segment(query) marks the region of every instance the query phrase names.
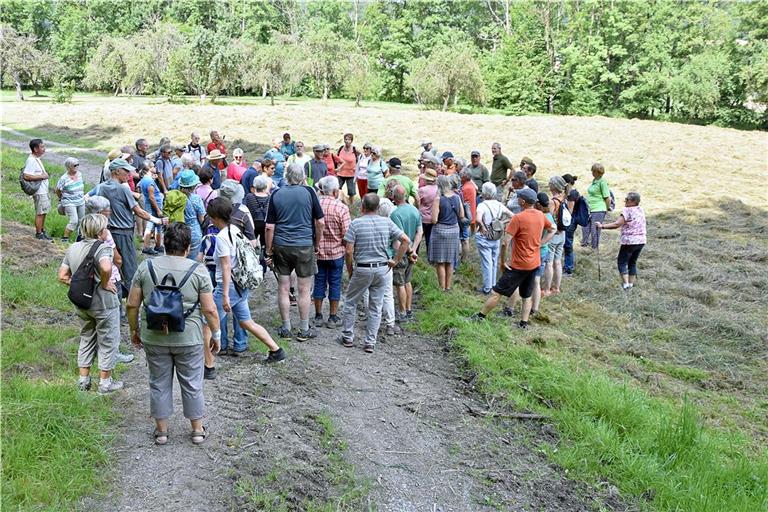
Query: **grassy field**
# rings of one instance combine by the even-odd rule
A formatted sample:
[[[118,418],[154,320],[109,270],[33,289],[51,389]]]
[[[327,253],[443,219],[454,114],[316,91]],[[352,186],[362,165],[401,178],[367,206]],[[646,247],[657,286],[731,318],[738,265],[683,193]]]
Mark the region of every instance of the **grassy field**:
[[[154,142],[164,135],[185,143],[189,132],[216,128],[226,135],[229,147],[241,146],[252,157],[285,130],[309,144],[320,142],[339,143],[343,131],[354,131],[359,146],[366,140],[383,145],[385,156],[400,156],[413,173],[420,138],[431,136],[438,148],[466,156],[476,146],[489,166],[491,142],[498,140],[513,161],[526,154],[537,162],[539,182],[564,171],[581,175],[577,188],[584,190],[592,161],[602,161],[608,169],[606,176],[617,198],[631,190],[640,191],[648,218],[649,242],[641,257],[639,284],[629,295],[620,291],[615,268],[618,234],[605,232],[600,255],[577,251],[577,276],[564,282],[564,293],[543,303],[543,317],[530,332],[520,333],[499,318],[480,326],[463,320],[480,306],[480,298],[470,293],[480,280],[477,265],[463,265],[453,294],[437,292],[433,270],[422,266],[415,276],[421,292],[419,329],[449,338],[487,395],[517,409],[541,412],[552,417],[561,438],[554,444],[541,446],[574,478],[595,482],[609,481],[653,510],[750,511],[768,509],[768,349],[768,210],[761,195],[768,169],[768,137],[765,133],[644,121],[601,118],[525,117],[447,114],[398,106],[353,108],[350,102],[289,101],[272,107],[258,98],[226,99],[219,105],[170,105],[157,98],[116,98],[94,95],[76,95],[73,105],[53,105],[44,99],[4,103],[4,125],[82,147],[107,150],[143,136]],[[3,217],[31,223],[31,201],[7,192],[19,188],[5,170],[17,168],[19,154],[3,151]],[[4,267],[3,303],[50,303],[51,293],[9,287]],[[598,260],[602,267],[602,280],[597,279]],[[64,223],[48,228],[55,235]]]

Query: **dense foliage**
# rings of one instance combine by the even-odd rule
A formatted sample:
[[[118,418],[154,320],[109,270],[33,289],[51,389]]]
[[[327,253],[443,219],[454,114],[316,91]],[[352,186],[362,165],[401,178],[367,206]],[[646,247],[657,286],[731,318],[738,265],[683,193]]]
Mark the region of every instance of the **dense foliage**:
[[[450,0],[326,0],[317,2],[218,0],[143,0],[135,3],[112,0],[2,0],[2,82],[21,88],[73,83],[77,88],[127,94],[196,95],[213,99],[222,94],[297,95],[415,102],[444,108],[499,109],[512,113],[606,114],[679,120],[747,127],[768,126],[764,105],[768,97],[768,2],[574,0],[570,1]]]

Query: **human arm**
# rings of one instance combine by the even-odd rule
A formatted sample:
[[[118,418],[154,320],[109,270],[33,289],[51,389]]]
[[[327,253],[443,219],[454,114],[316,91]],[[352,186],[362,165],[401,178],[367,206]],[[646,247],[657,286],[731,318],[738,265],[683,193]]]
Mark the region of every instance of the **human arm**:
[[[413,249],[409,249],[406,253],[412,262],[415,263],[418,259],[418,252],[417,254],[418,249],[423,237],[423,226],[419,225],[414,239],[412,245]]]
[[[113,247],[113,256],[112,263],[119,268],[122,266],[122,261],[123,263],[122,257],[117,247]]]
[[[218,327],[220,323],[217,310],[212,293],[207,292],[199,294],[200,309],[209,327],[211,327],[211,337],[212,345],[211,350],[214,355],[219,353],[220,349],[221,331]]]
[[[140,335],[138,314],[141,303],[143,299],[143,293],[141,287],[133,285],[131,288],[128,296],[126,310],[126,314],[131,335],[131,341],[134,346],[139,349],[143,346]]]
[[[103,257],[99,259],[98,265],[100,284],[101,288],[112,293],[118,293],[114,283],[111,282],[112,268],[112,257]]]
[[[224,255],[219,258],[222,276],[222,294],[223,310],[227,313],[231,313],[231,308],[229,296],[229,290],[231,279],[231,271],[232,267],[231,262],[231,257],[228,255]]]
[[[58,270],[58,280],[59,282],[68,286],[70,285],[72,273],[70,267],[66,264],[61,264]]]
[[[348,274],[351,278],[353,271],[353,263],[354,247],[354,243],[350,242],[345,242],[345,262]]]
[[[604,224],[599,222],[596,223],[596,228],[600,230],[601,229],[615,229],[619,228],[625,224],[626,222],[623,214],[618,217],[618,219],[611,223]]]
[[[432,212],[432,216],[431,218],[432,224],[436,224],[438,220],[439,216],[440,202],[440,195],[438,194],[433,201]]]
[[[397,248],[396,252],[393,258],[387,262],[389,268],[393,268],[402,260],[406,253],[410,251],[410,239],[405,233],[401,233],[398,239],[399,244]]]
[[[161,215],[161,211],[157,203],[155,196],[155,185],[150,185],[147,189],[147,194],[149,198],[149,201],[152,208],[152,212],[158,214],[156,215]]]

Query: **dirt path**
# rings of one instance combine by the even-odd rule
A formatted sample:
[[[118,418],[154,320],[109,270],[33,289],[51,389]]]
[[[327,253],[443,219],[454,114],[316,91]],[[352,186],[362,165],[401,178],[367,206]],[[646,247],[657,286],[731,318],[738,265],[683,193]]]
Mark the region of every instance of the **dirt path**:
[[[443,343],[409,333],[382,341],[373,355],[335,344],[335,331],[321,328],[319,337],[304,344],[284,344],[291,354],[288,362],[271,368],[258,363],[259,357],[219,359],[217,381],[205,381],[207,425],[212,435],[202,447],[193,447],[187,437],[188,423],[182,418],[179,395],[168,446],[154,447],[151,437],[153,426],[148,414],[147,372],[143,352],[123,375],[128,387],[115,401],[123,417],[117,442],[113,494],[96,506],[104,511],[197,510],[305,510],[311,500],[348,510],[417,511],[522,510],[568,511],[627,508],[616,499],[568,480],[530,445],[555,431],[549,426],[530,423],[492,421],[469,414],[489,407],[464,383]],[[251,301],[254,317],[269,325],[276,316],[276,296],[270,291],[258,291]],[[336,426],[332,436],[327,432],[326,417]],[[274,282],[267,281],[266,288],[274,290]]]
[[[94,184],[98,183],[102,170],[102,166],[94,164],[91,160],[95,159],[102,160],[106,158],[106,153],[90,148],[80,148],[65,144],[45,140],[46,153],[43,157],[43,162],[51,162],[58,165],[63,165],[65,160],[69,157],[73,156],[80,159],[80,169],[86,181]],[[0,126],[1,130],[11,134],[14,138],[2,137],[2,144],[19,150],[25,153],[29,153],[29,135],[5,126]]]

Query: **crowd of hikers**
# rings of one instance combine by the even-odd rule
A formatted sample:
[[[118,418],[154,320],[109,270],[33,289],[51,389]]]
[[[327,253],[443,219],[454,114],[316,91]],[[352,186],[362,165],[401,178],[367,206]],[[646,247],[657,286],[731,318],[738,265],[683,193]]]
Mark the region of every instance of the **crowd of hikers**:
[[[215,379],[215,357],[247,355],[249,333],[268,348],[267,364],[284,360],[287,355],[275,339],[311,340],[320,328],[338,329],[337,343],[372,353],[380,336],[394,336],[413,318],[413,266],[422,256],[434,267],[439,288],[449,292],[457,268],[479,261],[482,278],[476,290],[487,302],[469,319],[481,322],[504,299],[500,316],[518,316],[517,327],[527,329],[539,313],[544,298],[560,293],[564,278],[574,274],[574,235],[582,225],[581,243],[592,257],[599,256],[601,229],[621,229],[621,242],[617,264],[625,292],[635,285],[638,258],[646,241],[645,219],[638,192],[629,192],[615,221],[606,223],[606,215],[616,207],[601,163],[591,165],[592,179],[583,195],[576,190],[576,175],[554,175],[539,184],[536,164],[527,156],[515,165],[494,142],[488,167],[484,165],[481,150],[472,150],[467,161],[449,151],[439,152],[427,138],[420,143],[417,177],[405,176],[401,158],[382,159],[382,147],[367,143],[358,148],[349,132],[337,148],[319,142],[308,149],[285,132],[264,154],[249,160],[241,147],[230,150],[217,130],[206,145],[195,132],[186,144],[173,144],[165,137],[152,152],[146,138],[108,153],[99,182],[87,194],[77,158],[68,158],[54,190],[68,223],[61,240],[69,245],[58,273],[82,321],[78,358],[80,390],[91,389],[90,367],[98,358],[100,394],[122,389],[123,383],[110,376],[116,364],[134,358],[119,351],[121,318],[127,320],[133,346],[145,350],[149,371],[151,416],[156,420],[155,443],[167,443],[174,373],[180,384],[184,414],[192,423],[192,443],[203,443],[203,379]],[[51,241],[44,225],[51,206],[44,142],[34,138],[20,181],[25,192],[34,197],[36,238]],[[272,334],[251,317],[249,295],[270,274],[274,275],[281,324]],[[355,342],[355,322],[365,320],[361,343]],[[298,308],[299,326],[292,325],[291,308]],[[349,279],[342,302],[342,279],[345,269]]]

